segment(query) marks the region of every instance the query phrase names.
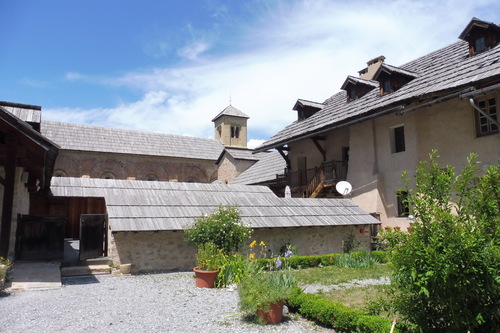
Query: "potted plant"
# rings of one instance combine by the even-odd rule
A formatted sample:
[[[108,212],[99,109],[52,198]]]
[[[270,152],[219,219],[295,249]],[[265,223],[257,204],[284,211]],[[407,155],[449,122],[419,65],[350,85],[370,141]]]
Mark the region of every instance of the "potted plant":
[[[252,230],[250,227],[244,225],[241,220],[240,211],[234,206],[221,206],[209,215],[204,215],[195,219],[194,223],[185,230],[186,238],[187,241],[197,247],[198,252],[196,256],[197,261],[197,265],[194,270],[196,275],[208,275],[205,273],[198,273],[201,271],[205,272],[218,270],[229,266],[227,263],[223,264],[224,258],[232,258],[234,253],[238,251],[251,234]],[[218,282],[217,286],[223,286],[228,283],[227,274],[223,274],[226,280]],[[197,276],[197,286],[199,280]]]
[[[271,272],[261,271],[243,279],[239,286],[238,290],[240,299],[239,303],[241,310],[255,314],[264,322],[268,324],[276,324],[282,321],[283,308],[285,301],[293,294],[293,288],[297,285],[289,270],[284,271],[277,271]]]
[[[196,286],[202,288],[214,288],[216,278],[219,271],[220,263],[222,259],[223,255],[222,251],[216,247],[214,243],[209,242],[200,245],[196,255],[197,265],[194,269],[196,282]]]
[[[0,291],[4,289],[4,287],[5,281],[9,272],[10,267],[11,269],[12,264],[9,259],[5,259],[2,257],[0,257]]]

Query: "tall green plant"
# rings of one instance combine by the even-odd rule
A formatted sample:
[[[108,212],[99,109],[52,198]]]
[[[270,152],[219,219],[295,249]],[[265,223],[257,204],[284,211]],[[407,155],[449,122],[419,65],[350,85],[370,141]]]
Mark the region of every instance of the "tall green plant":
[[[398,231],[388,232],[383,236],[387,241],[393,273],[392,281],[398,292],[395,300],[398,310],[411,322],[415,324],[424,332],[497,332],[500,325],[500,241],[499,233],[500,217],[500,165],[490,166],[478,183],[476,155],[471,155],[462,173],[456,176],[453,167],[439,165],[437,152],[431,152],[429,161],[421,162],[417,168],[413,186],[412,179],[405,173],[402,177],[408,196],[408,202],[411,212],[415,217],[415,223],[408,234]]]
[[[187,240],[194,245],[198,247],[203,244],[210,242],[214,244],[226,254],[238,251],[246,240],[251,236],[252,229],[244,225],[241,220],[240,211],[234,206],[221,206],[217,210],[213,211],[210,215],[197,218],[192,226],[185,230]]]

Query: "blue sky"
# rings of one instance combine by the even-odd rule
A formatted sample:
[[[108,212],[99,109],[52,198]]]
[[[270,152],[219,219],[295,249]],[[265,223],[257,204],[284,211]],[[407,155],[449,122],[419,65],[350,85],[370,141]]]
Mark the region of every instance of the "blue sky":
[[[212,138],[214,129],[211,120],[230,103],[249,115],[249,138],[251,147],[276,133],[295,119],[296,113],[291,109],[298,98],[322,102],[339,90],[347,75],[355,75],[374,57],[384,54],[387,63],[397,66],[457,41],[460,33],[473,16],[500,24],[500,2],[491,0],[333,1],[256,0],[248,1],[224,0],[134,0],[45,0],[0,0],[0,100],[42,106],[42,119]]]

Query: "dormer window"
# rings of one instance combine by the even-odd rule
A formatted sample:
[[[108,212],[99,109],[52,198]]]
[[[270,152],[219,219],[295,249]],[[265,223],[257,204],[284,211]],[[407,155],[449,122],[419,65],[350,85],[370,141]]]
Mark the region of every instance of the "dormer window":
[[[378,70],[374,77],[374,79],[380,83],[380,94],[383,95],[394,92],[418,76],[415,73],[393,66],[383,63]]]
[[[347,95],[348,102],[355,100],[363,96],[370,91],[377,87],[378,87],[378,82],[374,81],[348,76],[341,88],[346,91]]]
[[[493,23],[489,23],[478,19],[474,17],[460,35],[459,38],[469,43],[469,52],[470,56],[486,51],[496,46],[500,41],[500,26]]]
[[[319,111],[323,109],[324,105],[323,103],[319,103],[300,99],[299,98],[293,108],[293,110],[297,111],[297,116],[298,120],[302,120],[306,119],[310,117]]]

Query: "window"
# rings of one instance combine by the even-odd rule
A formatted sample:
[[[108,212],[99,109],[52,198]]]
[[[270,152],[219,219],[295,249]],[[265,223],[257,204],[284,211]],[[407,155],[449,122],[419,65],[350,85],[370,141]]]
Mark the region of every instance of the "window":
[[[484,115],[475,110],[476,118],[477,136],[484,136],[498,133],[499,131],[498,126]],[[477,103],[480,109],[490,116],[493,120],[498,120],[498,117],[495,98],[491,98],[480,101]]]
[[[398,217],[407,217],[409,214],[408,196],[408,192],[404,191],[398,191],[397,194],[397,213]]]
[[[355,100],[357,98],[356,91],[355,89],[351,89],[349,92],[350,96],[350,100]]]
[[[391,81],[389,80],[385,80],[383,84],[383,92],[384,94],[392,92],[391,91]]]
[[[405,151],[405,143],[404,126],[400,126],[392,128],[391,137],[391,149],[392,153],[396,153]]]
[[[477,53],[482,52],[487,49],[486,48],[485,38],[483,37],[479,37],[481,38],[477,38],[474,42],[475,46],[475,52]]]
[[[235,126],[231,126],[231,138],[239,138],[239,135],[240,127]]]

